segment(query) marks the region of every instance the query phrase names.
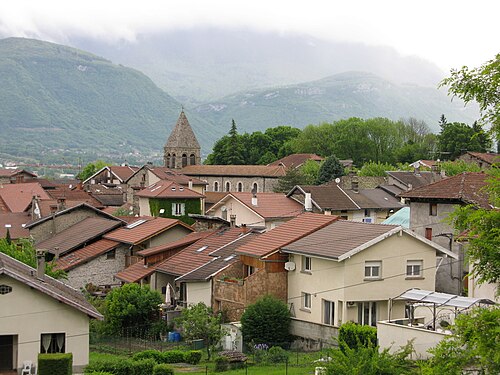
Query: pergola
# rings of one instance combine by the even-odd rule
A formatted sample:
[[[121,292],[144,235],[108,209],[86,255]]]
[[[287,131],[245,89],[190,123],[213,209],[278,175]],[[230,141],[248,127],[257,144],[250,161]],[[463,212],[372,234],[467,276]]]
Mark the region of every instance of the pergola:
[[[470,308],[475,305],[481,306],[481,304],[490,305],[495,305],[496,303],[490,299],[482,298],[473,298],[444,293],[418,289],[414,288],[406,291],[391,300],[390,313],[392,310],[392,300],[403,300],[410,301],[411,304],[432,304],[433,312],[433,322],[432,329],[436,330],[436,308],[444,306],[454,308],[455,316],[459,313]],[[389,322],[391,318],[389,312]],[[411,321],[414,316],[410,316]]]

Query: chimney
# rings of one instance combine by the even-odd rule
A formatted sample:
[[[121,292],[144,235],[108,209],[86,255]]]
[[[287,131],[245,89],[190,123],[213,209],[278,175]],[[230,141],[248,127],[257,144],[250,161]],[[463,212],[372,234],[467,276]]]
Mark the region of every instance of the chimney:
[[[189,179],[188,186],[189,189],[193,189],[193,183],[192,179]]]
[[[41,214],[39,204],[39,197],[36,195],[35,194],[32,198],[31,213],[32,220],[36,220],[41,218]]]
[[[60,197],[58,200],[58,210],[62,210],[66,209],[66,198],[64,197]]]
[[[304,205],[305,211],[311,212],[312,210],[312,202],[311,193],[305,193],[305,198]]]
[[[230,217],[230,227],[233,228],[236,226],[236,216],[235,214],[231,214]]]
[[[255,194],[257,193],[253,194],[251,203],[253,206],[257,206],[258,205],[257,194]]]
[[[420,176],[420,164],[416,164],[414,167],[414,173],[416,176]]]
[[[45,250],[38,250],[36,251],[37,261],[37,278],[40,280],[44,280],[45,274]]]
[[[324,211],[324,215],[329,216],[333,215],[332,214],[332,209],[330,208],[325,208]]]
[[[357,179],[353,178],[351,181],[351,188],[355,193],[359,193],[359,181]]]
[[[59,247],[54,247],[54,254],[55,254],[54,258],[55,260],[59,259],[60,249]]]

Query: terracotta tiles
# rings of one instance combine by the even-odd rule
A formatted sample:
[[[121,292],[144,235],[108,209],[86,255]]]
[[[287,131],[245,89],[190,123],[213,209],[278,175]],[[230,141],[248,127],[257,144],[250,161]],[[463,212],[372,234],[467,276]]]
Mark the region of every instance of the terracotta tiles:
[[[39,196],[41,200],[51,199],[51,198],[38,182],[34,182],[32,183],[8,184],[0,184],[0,196],[9,212],[22,212],[26,210],[31,203],[34,195]]]
[[[116,274],[115,277],[120,280],[130,283],[137,282],[146,277],[152,274],[155,270],[154,266],[152,267],[148,267],[144,265],[144,262],[140,261],[128,267],[124,270]]]
[[[268,164],[268,166],[275,166],[282,165],[287,168],[296,168],[300,166],[309,160],[318,161],[316,162],[320,162],[325,159],[315,154],[292,154]]]
[[[182,173],[191,176],[248,176],[271,177],[277,177],[284,176],[286,172],[285,168],[282,166],[273,166],[251,165],[193,165],[185,167],[181,170]]]
[[[105,239],[100,240],[82,248],[78,250],[72,252],[60,258],[56,261],[57,268],[67,271],[93,259],[98,256],[103,254],[111,250],[120,244],[117,242]]]
[[[186,247],[199,240],[208,236],[214,232],[208,231],[206,232],[193,232],[178,240],[157,246],[146,249],[138,252],[137,254],[144,257],[150,256],[164,252],[170,250],[182,247]]]
[[[203,195],[184,186],[178,184],[172,181],[161,180],[155,183],[136,193],[135,195],[140,197],[155,198],[203,198]]]
[[[5,238],[7,230],[6,225],[10,225],[9,230],[10,235],[12,239],[25,238],[29,238],[29,230],[23,226],[31,220],[31,216],[27,213],[22,213],[6,213],[4,214],[0,213],[0,238]]]

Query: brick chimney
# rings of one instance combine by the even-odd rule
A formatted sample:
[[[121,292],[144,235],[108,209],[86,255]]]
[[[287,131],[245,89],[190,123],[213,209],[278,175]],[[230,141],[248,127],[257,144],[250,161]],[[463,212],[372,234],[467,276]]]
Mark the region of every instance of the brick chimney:
[[[40,280],[44,280],[45,274],[45,250],[40,249],[36,251],[37,263],[37,278]]]
[[[236,226],[236,216],[235,214],[231,214],[230,217],[230,227],[233,228]]]

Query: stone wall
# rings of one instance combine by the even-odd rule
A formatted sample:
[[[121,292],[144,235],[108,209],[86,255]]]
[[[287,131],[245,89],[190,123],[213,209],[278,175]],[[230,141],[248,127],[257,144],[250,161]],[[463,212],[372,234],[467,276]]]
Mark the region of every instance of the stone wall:
[[[191,177],[197,178],[208,183],[206,191],[209,192],[214,192],[214,185],[216,181],[218,184],[218,191],[221,192],[226,191],[226,183],[229,182],[230,186],[229,192],[238,192],[238,184],[241,183],[243,192],[248,192],[252,191],[254,183],[257,183],[257,192],[273,192],[278,181],[278,177],[266,177],[252,176],[244,177],[238,176],[234,177],[230,176],[210,176],[192,175]]]
[[[338,328],[336,327],[320,324],[313,323],[292,318],[290,328],[290,333],[296,338],[293,344],[294,348],[306,351],[315,351],[330,347],[336,346],[335,338],[338,338]]]

